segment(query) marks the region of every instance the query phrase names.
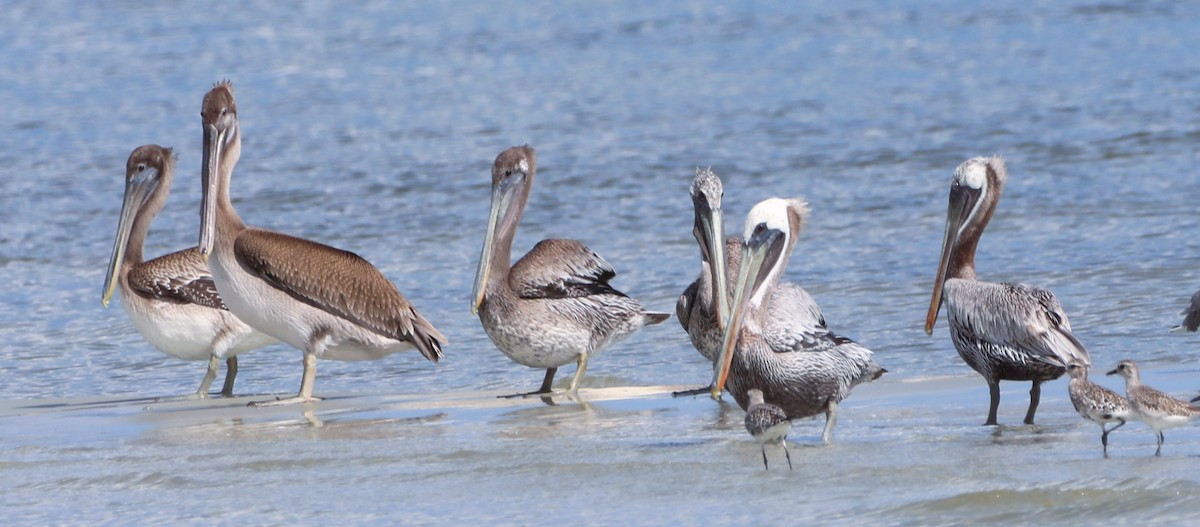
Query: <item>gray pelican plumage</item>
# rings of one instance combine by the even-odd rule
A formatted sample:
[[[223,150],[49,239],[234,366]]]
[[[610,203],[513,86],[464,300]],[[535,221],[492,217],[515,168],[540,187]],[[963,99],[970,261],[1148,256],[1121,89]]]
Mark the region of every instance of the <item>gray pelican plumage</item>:
[[[1149,386],[1142,384],[1138,367],[1133,360],[1122,360],[1114,370],[1109,371],[1106,375],[1121,375],[1126,381],[1126,397],[1134,418],[1148,425],[1156,432],[1157,442],[1156,456],[1160,456],[1164,438],[1162,430],[1183,426],[1200,417],[1200,407],[1194,406]]]
[[[1088,380],[1088,366],[1076,361],[1068,364],[1066,370],[1071,379],[1068,386],[1069,397],[1076,411],[1087,420],[1097,423],[1102,429],[1102,446],[1104,454],[1107,458],[1107,439],[1109,434],[1126,423],[1132,416],[1130,405],[1125,398],[1109,389],[1094,383]],[[1118,423],[1110,429],[1105,426],[1109,423]]]
[[[237,110],[230,82],[216,84],[204,97],[201,115],[204,131],[202,223],[199,248],[207,256],[217,288],[231,311],[251,326],[302,351],[304,372],[298,396],[251,405],[302,403],[320,400],[312,395],[317,359],[370,360],[415,347],[427,360],[438,362],[445,337],[427,321],[383,274],[358,255],[304,239],[244,225],[230,201],[230,179],[240,155],[241,144]]]
[[[690,284],[680,296],[676,305],[676,316],[697,351],[711,363],[715,361],[719,353],[725,323],[728,319],[729,285],[729,273],[736,273],[737,263],[740,257],[740,238],[725,240],[722,214],[723,185],[718,176],[710,169],[697,169],[690,190],[694,213],[693,233],[701,251],[701,270],[697,279]],[[675,393],[677,395],[692,395],[711,391],[709,387]]]
[[[1171,332],[1180,332],[1184,331],[1191,332],[1196,332],[1200,327],[1200,289],[1191,296],[1189,307],[1181,311],[1178,315],[1184,317],[1180,324],[1170,329]]]
[[[766,444],[782,444],[790,470],[792,465],[786,439],[791,427],[791,422],[784,411],[776,405],[765,402],[763,393],[757,389],[749,390],[750,405],[746,410],[744,425],[746,429],[760,444],[765,470],[770,470],[765,450]]]
[[[1039,402],[1041,382],[1058,378],[1065,372],[1065,365],[1075,361],[1090,366],[1090,358],[1084,346],[1073,336],[1068,318],[1055,296],[1048,290],[1023,284],[985,282],[976,279],[974,260],[977,244],[996,208],[1007,177],[1004,160],[998,156],[968,159],[955,170],[952,180],[943,245],[925,326],[926,333],[930,335],[944,300],[952,340],[961,358],[986,379],[990,392],[990,407],[986,425],[997,425],[1000,380],[1032,381],[1029,407],[1024,422],[1031,425]]]
[[[107,307],[116,288],[120,289],[122,306],[137,329],[149,343],[167,355],[186,360],[208,360],[206,374],[193,397],[205,399],[222,360],[228,365],[221,395],[231,397],[237,373],[237,355],[274,343],[274,339],[252,329],[231,313],[220,298],[204,259],[196,246],[144,261],[144,245],[150,225],[167,200],[173,178],[175,158],[171,149],[155,145],[144,145],[133,150],[127,160],[125,175],[125,191],[116,235],[102,294],[102,304]]]
[[[874,362],[872,352],[852,340],[829,332],[821,318],[811,315],[819,312],[806,292],[803,297],[793,295],[785,301],[774,294],[808,216],[808,207],[804,200],[772,198],[756,204],[747,217],[742,246],[735,298],[714,370],[713,397],[718,398],[727,381],[730,393],[744,410],[750,406],[750,390],[762,390],[765,401],[780,406],[791,420],[826,413],[826,423],[822,436],[823,443],[831,442],[839,404],[857,384],[874,380],[887,371]]]
[[[574,395],[586,370],[590,357],[645,325],[661,323],[669,314],[647,312],[639,302],[614,289],[609,283],[616,273],[606,261],[578,241],[565,239],[549,239],[539,242],[523,257],[510,267],[512,243],[533,185],[536,172],[536,153],[530,146],[511,147],[498,155],[493,164],[491,208],[472,297],[472,313],[478,315],[487,334],[499,349],[513,361],[532,368],[547,369],[541,387],[528,395],[551,393],[551,387],[557,368],[571,362],[577,362],[577,370],[565,393]]]

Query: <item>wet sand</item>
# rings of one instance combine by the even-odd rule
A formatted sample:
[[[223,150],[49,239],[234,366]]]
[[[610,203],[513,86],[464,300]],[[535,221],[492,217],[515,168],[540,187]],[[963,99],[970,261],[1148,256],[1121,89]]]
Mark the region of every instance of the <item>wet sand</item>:
[[[158,402],[151,398],[97,398],[21,400],[0,402],[5,515],[16,523],[235,523],[332,522],[438,524],[480,522],[491,525],[574,522],[592,524],[822,521],[852,520],[869,524],[1004,523],[1071,523],[1152,518],[1167,523],[1200,517],[1200,502],[1189,497],[1200,491],[1200,436],[1195,427],[1167,430],[1163,458],[1153,458],[1153,432],[1133,422],[1110,436],[1110,459],[1102,459],[1098,428],[1072,412],[1063,379],[1046,385],[1036,426],[1021,425],[1029,384],[1007,383],[1002,394],[1001,427],[980,427],[986,412],[986,387],[979,377],[885,378],[859,387],[843,405],[833,445],[819,445],[822,418],[797,421],[790,439],[795,470],[788,471],[780,449],[767,449],[773,468],[764,472],[758,447],[742,429],[742,411],[731,403],[717,404],[706,396],[672,398],[670,392],[687,386],[612,387],[581,390],[578,399],[498,399],[499,391],[428,394],[327,394],[327,400],[307,406],[248,408],[245,403],[265,396]],[[1184,397],[1192,381],[1186,372],[1151,371],[1146,380]],[[1104,385],[1121,388],[1114,378],[1102,378]]]

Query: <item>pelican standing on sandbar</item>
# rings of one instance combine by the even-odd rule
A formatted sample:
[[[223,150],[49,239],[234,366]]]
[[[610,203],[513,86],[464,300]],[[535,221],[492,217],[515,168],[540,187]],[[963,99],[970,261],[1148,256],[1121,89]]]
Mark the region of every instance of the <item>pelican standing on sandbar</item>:
[[[313,402],[320,399],[312,395],[317,359],[352,360],[371,360],[414,347],[428,360],[438,362],[445,337],[409,303],[395,286],[371,264],[356,254],[292,236],[246,226],[232,206],[229,187],[233,170],[240,157],[241,141],[237,110],[230,82],[216,84],[204,97],[201,115],[204,129],[202,224],[200,234],[200,251],[208,257],[216,286],[231,311],[251,326],[302,351],[304,372],[298,396],[250,404],[256,406]]]
[[[1040,384],[1045,381],[1056,379],[1066,372],[1065,366],[1075,361],[1090,367],[1090,357],[1083,345],[1073,336],[1068,318],[1055,296],[1048,290],[1023,284],[985,282],[976,279],[974,260],[977,244],[996,208],[1007,177],[1005,163],[1001,157],[974,157],[961,164],[954,172],[950,192],[943,246],[925,326],[926,333],[930,335],[944,300],[952,340],[961,358],[986,379],[990,392],[990,409],[985,425],[997,425],[997,413],[1000,396],[999,384],[1000,380],[1031,381],[1030,402],[1024,423],[1033,424],[1040,397]]]
[[[472,313],[478,315],[487,334],[499,349],[513,361],[532,368],[547,369],[539,390],[507,397],[549,394],[557,368],[571,362],[577,362],[577,370],[564,394],[571,395],[576,393],[591,356],[646,325],[662,323],[670,314],[647,312],[639,302],[612,288],[609,283],[616,273],[605,260],[578,241],[566,239],[544,239],[510,267],[512,243],[533,185],[536,171],[536,153],[528,145],[510,148],[498,155],[493,164],[491,208],[472,297]]]
[[[676,316],[697,351],[711,363],[715,361],[720,351],[725,323],[728,319],[729,307],[729,272],[736,273],[740,256],[740,238],[734,237],[726,241],[724,236],[722,207],[723,185],[718,176],[710,169],[697,169],[690,190],[694,213],[693,234],[700,248],[701,256],[701,270],[699,276],[681,294],[676,305]],[[694,395],[711,391],[711,386],[678,392],[674,395]]]
[[[124,197],[116,236],[102,295],[102,304],[107,307],[116,288],[120,288],[122,306],[142,336],[163,353],[185,360],[208,360],[207,372],[193,398],[206,398],[222,359],[228,364],[221,396],[231,397],[237,372],[237,355],[274,343],[274,339],[252,329],[230,312],[219,295],[204,259],[197,247],[192,247],[143,262],[144,243],[153,220],[165,204],[172,184],[175,159],[172,149],[154,145],[144,145],[133,150],[127,161]]]
[[[751,406],[750,390],[760,390],[765,401],[783,409],[790,420],[826,413],[826,424],[822,434],[822,441],[829,444],[836,421],[838,405],[858,383],[873,381],[887,371],[874,362],[872,352],[852,340],[829,332],[821,318],[813,319],[811,313],[820,311],[813,305],[799,305],[773,297],[808,215],[808,204],[800,199],[771,198],[754,206],[746,220],[735,297],[714,372],[713,397],[718,400],[726,383],[741,408],[747,409]]]

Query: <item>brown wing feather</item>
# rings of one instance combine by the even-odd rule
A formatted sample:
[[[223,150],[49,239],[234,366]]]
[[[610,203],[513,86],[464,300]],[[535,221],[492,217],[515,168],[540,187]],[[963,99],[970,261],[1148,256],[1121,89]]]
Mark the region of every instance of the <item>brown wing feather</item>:
[[[354,253],[284,234],[260,230],[247,230],[238,236],[234,248],[237,260],[246,269],[273,286],[300,301],[393,339],[412,342],[427,359],[435,362],[442,357],[441,347],[446,338],[407,301],[393,283],[368,262]]]
[[[576,240],[562,239],[547,239],[540,242],[515,264],[510,272],[509,282],[522,298],[574,298],[602,294],[624,295],[611,287],[608,283],[616,274],[612,267],[601,257]]]
[[[156,258],[133,267],[130,271],[127,278],[130,287],[140,295],[163,301],[199,305],[217,309],[228,310],[217,291],[210,272],[197,248],[193,247]]]

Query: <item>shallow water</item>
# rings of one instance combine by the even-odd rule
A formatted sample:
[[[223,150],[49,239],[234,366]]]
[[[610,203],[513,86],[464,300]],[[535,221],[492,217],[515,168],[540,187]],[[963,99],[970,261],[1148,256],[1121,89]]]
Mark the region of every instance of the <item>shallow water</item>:
[[[1010,183],[978,253],[981,277],[1034,283],[1055,290],[1099,370],[1127,357],[1139,360],[1148,381],[1182,396],[1194,393],[1196,335],[1167,335],[1200,279],[1195,213],[1200,114],[1197,7],[1185,4],[873,2],[853,6],[702,3],[405,5],[310,2],[284,10],[264,1],[219,7],[185,2],[147,7],[41,2],[0,9],[1,122],[0,239],[0,459],[5,517],[32,523],[271,522],[551,523],[699,523],[706,520],[854,519],[877,523],[1144,521],[1195,522],[1199,446],[1193,429],[1168,431],[1165,458],[1151,459],[1152,433],[1134,423],[1113,434],[1113,457],[1101,462],[1095,428],[1072,413],[1062,380],[1046,385],[1038,427],[982,428],[987,388],[954,353],[943,319],[930,337],[921,330],[940,243],[950,171],[966,157],[999,153],[1009,162]],[[603,401],[482,405],[492,394],[531,389],[542,374],[511,363],[491,345],[467,305],[487,213],[489,163],[501,149],[523,142],[539,149],[539,178],[515,244],[518,252],[551,235],[581,239],[617,268],[616,287],[667,312],[698,269],[687,187],[696,166],[712,166],[726,181],[726,215],[734,232],[752,203],[773,195],[804,195],[814,211],[787,274],[817,297],[832,328],[866,344],[892,373],[846,400],[833,446],[815,447],[819,422],[797,423],[794,471],[761,471],[758,449],[740,429],[741,413],[700,398],[606,396],[613,387],[701,384],[711,372],[674,321],[645,330],[594,359],[586,383]],[[451,340],[441,365],[405,353],[370,363],[321,362],[316,392],[336,396],[305,417],[300,410],[252,411],[241,400],[154,404],[149,398],[194,390],[204,365],[171,360],[144,343],[119,308],[102,309],[98,299],[120,204],[124,160],[134,146],[151,142],[176,147],[180,167],[173,196],[152,230],[146,254],[161,254],[196,242],[201,97],[212,82],[234,80],[245,144],[232,192],[245,220],[355,251],[379,266]],[[242,356],[239,394],[291,393],[300,374],[299,352],[278,346]],[[1023,416],[1026,386],[1006,385],[1000,421],[1017,424]]]

